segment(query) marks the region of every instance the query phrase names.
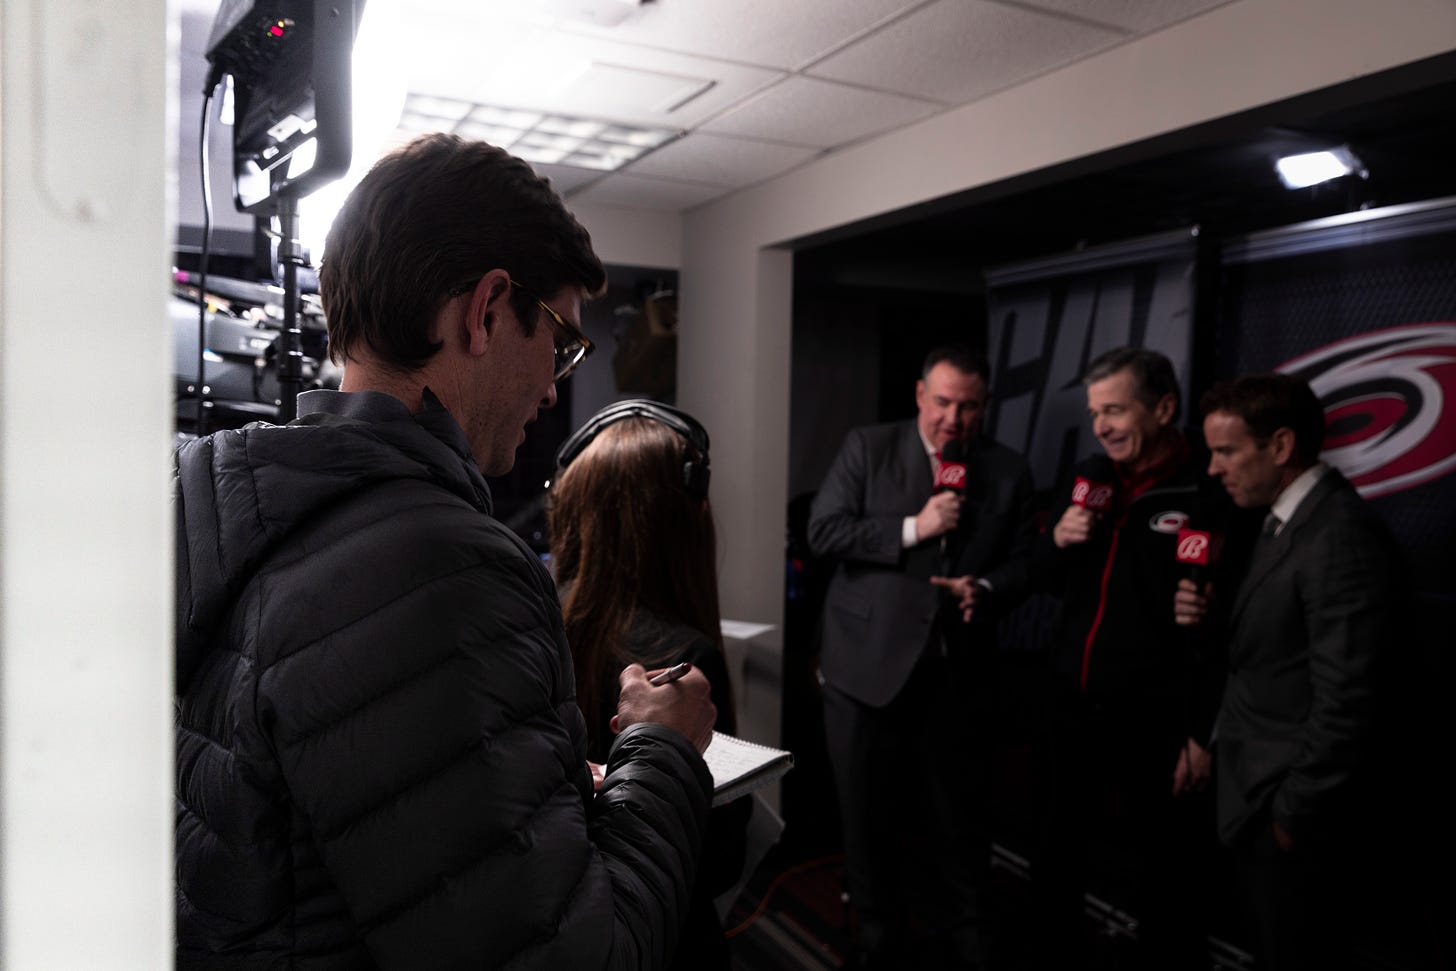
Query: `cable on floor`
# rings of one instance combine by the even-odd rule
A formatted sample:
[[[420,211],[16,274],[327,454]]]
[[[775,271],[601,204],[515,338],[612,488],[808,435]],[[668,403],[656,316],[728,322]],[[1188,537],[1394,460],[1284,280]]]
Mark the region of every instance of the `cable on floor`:
[[[841,853],[799,863],[785,870],[775,877],[766,889],[758,905],[752,913],[739,924],[725,932],[725,937],[731,938],[745,931],[764,913],[773,895],[782,883],[790,877],[826,865],[843,862],[845,855]]]

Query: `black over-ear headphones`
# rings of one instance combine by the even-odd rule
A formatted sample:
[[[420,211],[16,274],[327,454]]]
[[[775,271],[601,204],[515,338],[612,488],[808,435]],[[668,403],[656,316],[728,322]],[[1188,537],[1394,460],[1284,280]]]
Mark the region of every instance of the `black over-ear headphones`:
[[[556,478],[595,438],[607,426],[630,417],[644,417],[669,427],[687,440],[693,453],[683,465],[683,483],[688,493],[695,498],[707,498],[710,477],[709,436],[701,424],[685,412],[652,399],[634,398],[615,402],[604,407],[591,417],[558,448],[555,456]]]

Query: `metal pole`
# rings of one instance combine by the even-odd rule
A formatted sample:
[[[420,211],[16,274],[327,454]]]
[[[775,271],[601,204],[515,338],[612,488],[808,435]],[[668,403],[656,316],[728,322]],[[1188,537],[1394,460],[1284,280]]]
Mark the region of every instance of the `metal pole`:
[[[283,266],[284,304],[283,330],[278,339],[276,362],[279,390],[279,424],[286,423],[297,417],[297,397],[303,386],[301,331],[298,324],[299,290],[297,271],[306,261],[298,233],[298,200],[291,191],[285,190],[278,199],[278,215],[280,231],[279,258]]]

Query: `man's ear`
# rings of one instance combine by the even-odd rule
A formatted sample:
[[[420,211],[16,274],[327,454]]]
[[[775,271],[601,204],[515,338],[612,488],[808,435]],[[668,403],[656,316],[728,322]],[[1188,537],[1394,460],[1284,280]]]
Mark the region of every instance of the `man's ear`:
[[[1171,423],[1177,410],[1177,399],[1171,392],[1161,397],[1155,406],[1154,414],[1160,425],[1167,425]]]
[[[501,315],[508,307],[510,286],[509,277],[503,270],[493,270],[481,279],[473,292],[463,323],[465,345],[472,356],[480,356],[486,351]]]
[[[1295,450],[1295,435],[1293,430],[1287,427],[1282,427],[1275,430],[1270,437],[1270,447],[1273,459],[1277,465],[1283,466],[1289,465],[1293,458]]]

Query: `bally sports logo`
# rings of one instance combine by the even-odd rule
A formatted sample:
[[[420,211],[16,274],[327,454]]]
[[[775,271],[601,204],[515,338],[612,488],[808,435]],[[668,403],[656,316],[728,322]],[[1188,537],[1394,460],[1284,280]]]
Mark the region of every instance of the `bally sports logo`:
[[[1080,476],[1075,479],[1071,497],[1072,504],[1097,512],[1105,512],[1110,508],[1113,494],[1112,486],[1108,484],[1095,482]]]
[[[1456,469],[1456,323],[1442,322],[1401,326],[1346,339],[1291,360],[1277,370],[1304,378],[1323,402],[1326,414],[1326,436],[1322,459],[1341,470],[1366,498],[1390,494],[1428,482]]]
[[[934,487],[937,491],[943,490],[964,491],[967,470],[965,464],[950,462],[942,462],[936,472]]]
[[[1185,529],[1180,530],[1176,551],[1177,562],[1189,564],[1207,564],[1209,560],[1211,538],[1208,532],[1197,530]]]

